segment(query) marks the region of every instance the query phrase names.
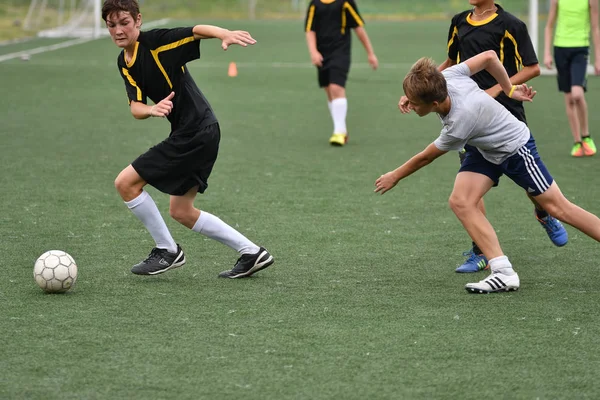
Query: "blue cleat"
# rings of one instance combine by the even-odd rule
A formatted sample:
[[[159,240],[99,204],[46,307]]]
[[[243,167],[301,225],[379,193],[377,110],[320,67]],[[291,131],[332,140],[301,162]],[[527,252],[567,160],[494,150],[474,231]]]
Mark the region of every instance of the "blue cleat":
[[[536,218],[547,232],[548,236],[555,246],[561,247],[567,244],[568,240],[568,234],[563,226],[560,221],[553,217],[549,215],[543,218],[539,218],[536,214]]]
[[[460,266],[455,270],[458,273],[472,273],[481,271],[489,269],[488,262],[487,258],[482,254],[478,255],[474,253],[471,248],[468,252],[464,252],[462,256],[469,256],[467,260]]]

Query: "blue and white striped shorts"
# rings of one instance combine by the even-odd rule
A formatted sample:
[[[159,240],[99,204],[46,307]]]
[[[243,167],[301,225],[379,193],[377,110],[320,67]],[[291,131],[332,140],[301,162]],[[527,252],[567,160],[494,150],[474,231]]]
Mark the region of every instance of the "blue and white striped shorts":
[[[461,165],[459,172],[468,171],[482,174],[488,176],[494,183],[496,187],[502,174],[507,176],[526,191],[532,196],[536,196],[545,192],[554,181],[540,157],[538,153],[534,138],[531,135],[528,142],[524,145],[512,156],[499,165],[494,164],[484,159],[480,152],[475,148],[471,146],[465,146],[467,150],[464,160]]]

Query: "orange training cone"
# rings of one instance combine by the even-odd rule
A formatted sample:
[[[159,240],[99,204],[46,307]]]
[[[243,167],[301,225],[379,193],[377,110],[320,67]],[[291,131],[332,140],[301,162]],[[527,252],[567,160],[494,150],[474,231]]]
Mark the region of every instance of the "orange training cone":
[[[235,62],[231,62],[229,65],[228,74],[229,77],[236,77],[238,74],[237,67]]]

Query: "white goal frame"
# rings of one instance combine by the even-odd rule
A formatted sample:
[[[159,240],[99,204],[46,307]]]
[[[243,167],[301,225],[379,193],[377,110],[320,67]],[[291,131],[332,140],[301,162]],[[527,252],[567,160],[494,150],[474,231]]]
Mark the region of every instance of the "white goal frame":
[[[70,5],[68,7],[65,0],[51,0],[56,8],[56,27],[38,32],[38,36],[55,38],[64,37],[91,38],[97,38],[107,33],[102,29],[101,20],[101,0],[69,0]],[[48,7],[49,0],[31,0],[30,6],[23,25],[25,29],[35,30],[39,28]],[[65,15],[68,15],[68,21],[64,21]]]

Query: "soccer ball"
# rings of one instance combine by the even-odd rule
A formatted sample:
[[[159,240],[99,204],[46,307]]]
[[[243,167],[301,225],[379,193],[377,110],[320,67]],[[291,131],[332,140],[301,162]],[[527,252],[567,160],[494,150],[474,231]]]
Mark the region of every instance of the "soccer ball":
[[[37,284],[47,293],[63,293],[69,290],[75,284],[77,277],[77,266],[74,260],[70,255],[63,251],[57,250],[52,250],[44,253],[36,260],[34,268],[34,277]]]

